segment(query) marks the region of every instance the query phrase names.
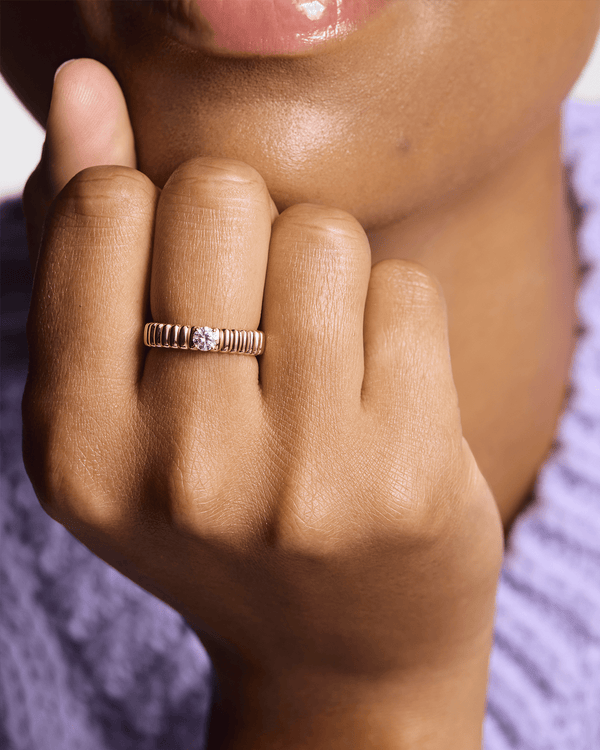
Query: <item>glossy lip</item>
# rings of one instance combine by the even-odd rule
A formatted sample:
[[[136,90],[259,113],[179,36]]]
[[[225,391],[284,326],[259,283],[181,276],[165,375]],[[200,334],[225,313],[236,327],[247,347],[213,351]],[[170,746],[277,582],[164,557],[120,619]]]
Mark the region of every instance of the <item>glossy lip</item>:
[[[191,46],[222,54],[243,55],[296,55],[309,52],[313,49],[331,41],[344,39],[363,25],[373,16],[389,4],[389,0],[166,0],[161,4],[177,27],[173,30],[182,40]]]

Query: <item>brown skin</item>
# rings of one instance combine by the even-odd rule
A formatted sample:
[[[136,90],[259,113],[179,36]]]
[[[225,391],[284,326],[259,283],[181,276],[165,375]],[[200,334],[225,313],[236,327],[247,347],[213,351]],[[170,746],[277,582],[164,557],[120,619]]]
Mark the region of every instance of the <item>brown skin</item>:
[[[387,257],[413,258],[432,270],[443,287],[448,308],[453,371],[460,402],[463,431],[495,495],[506,530],[523,504],[550,446],[562,403],[574,341],[575,241],[559,157],[559,107],[588,57],[600,22],[599,0],[488,0],[484,2],[405,2],[393,4],[383,19],[357,37],[317,55],[285,60],[219,58],[184,48],[145,16],[144,3],[83,2],[79,17],[75,3],[3,1],[3,73],[38,119],[45,124],[54,68],[67,58],[91,55],[108,63],[123,86],[133,123],[140,169],[160,186],[179,163],[195,155],[235,157],[255,167],[264,178],[279,209],[304,201],[337,206],[357,217],[369,234],[374,261]],[[116,34],[110,38],[107,20],[113,12]]]
[[[81,3],[81,26],[88,40],[55,39],[62,58],[86,53],[108,63],[122,86],[127,106],[103,67],[76,62],[58,76],[45,159],[28,189],[31,237],[41,236],[41,219],[52,196],[82,167],[108,163],[137,166],[163,189],[159,202],[151,182],[139,172],[97,168],[73,180],[52,207],[42,245],[30,326],[32,365],[24,407],[28,467],[43,505],[98,554],[185,614],[205,642],[220,674],[232,737],[215,747],[290,747],[467,748],[479,745],[501,544],[496,506],[508,528],[547,452],[561,407],[574,340],[575,246],[559,155],[559,106],[585,62],[600,22],[599,0],[465,2],[391,4],[384,18],[325,53],[284,61],[217,58],[168,41],[150,19],[127,24],[127,14],[146,13],[139,3],[117,3],[112,26],[107,3]],[[264,326],[270,342],[261,360],[212,355],[203,359],[140,348],[139,330],[146,317],[148,283],[153,319],[186,320],[209,316],[221,325]],[[21,75],[17,47],[8,45],[2,70],[33,111],[44,117],[44,64],[61,62],[45,54],[27,61],[28,75]],[[86,79],[88,89],[105,92],[107,132],[77,111],[73,83]],[[324,340],[284,349],[312,320],[323,321],[340,346],[323,360]],[[201,472],[192,457],[211,454],[217,466],[240,466],[239,473]],[[68,343],[72,325],[94,344],[79,358]],[[196,398],[199,381],[215,396],[219,419]],[[223,280],[217,296],[205,285],[210,269]],[[197,155],[240,159],[189,161],[165,183],[178,164]],[[9,21],[19,20],[21,4],[6,3]],[[148,271],[152,231],[155,247],[150,281]],[[364,314],[365,348],[357,350]],[[116,352],[112,330],[124,331]],[[199,207],[218,208],[218,220]]]
[[[39,249],[32,241],[36,272],[28,328],[30,370],[23,402],[25,463],[43,507],[98,555],[182,613],[203,640],[219,675],[221,692],[211,724],[211,748],[342,748],[359,742],[364,748],[437,748],[450,737],[463,750],[480,746],[496,586],[502,555],[501,524],[494,498],[462,435],[448,348],[446,309],[440,285],[422,265],[389,259],[372,268],[368,239],[356,219],[340,209],[298,203],[279,215],[258,172],[242,162],[204,157],[181,164],[161,191],[132,166],[79,168],[78,160],[136,163],[124,96],[107,68],[92,60],[77,60],[57,74],[43,160],[26,187],[28,217],[41,217],[40,206],[75,172],[47,210]],[[143,350],[139,332],[147,318],[212,321],[269,331],[267,347],[260,359],[239,357]],[[103,124],[95,112],[107,96],[114,106]]]

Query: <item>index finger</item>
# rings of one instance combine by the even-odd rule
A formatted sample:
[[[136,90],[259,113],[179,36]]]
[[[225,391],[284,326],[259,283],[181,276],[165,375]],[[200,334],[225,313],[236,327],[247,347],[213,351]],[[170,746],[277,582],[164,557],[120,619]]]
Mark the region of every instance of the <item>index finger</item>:
[[[95,404],[101,409],[105,408],[107,398],[113,402],[129,398],[138,381],[144,354],[141,333],[146,316],[149,270],[155,210],[159,191],[143,173],[124,167],[95,167],[80,172],[57,197],[50,210],[35,276],[28,325],[30,364],[28,386],[44,393],[51,389],[53,402],[71,409],[79,405],[83,414],[88,414]]]

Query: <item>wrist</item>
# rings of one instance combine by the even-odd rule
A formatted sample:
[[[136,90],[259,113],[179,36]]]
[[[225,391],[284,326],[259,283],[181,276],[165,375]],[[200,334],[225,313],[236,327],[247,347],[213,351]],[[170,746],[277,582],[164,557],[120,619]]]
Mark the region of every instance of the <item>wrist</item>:
[[[358,681],[351,677],[331,679],[313,674],[296,674],[293,679],[250,678],[239,682],[234,686],[221,683],[214,702],[209,731],[208,750],[262,749],[309,750],[353,748],[391,750],[480,750],[486,697],[488,662],[486,657],[455,669],[432,670],[388,680]]]

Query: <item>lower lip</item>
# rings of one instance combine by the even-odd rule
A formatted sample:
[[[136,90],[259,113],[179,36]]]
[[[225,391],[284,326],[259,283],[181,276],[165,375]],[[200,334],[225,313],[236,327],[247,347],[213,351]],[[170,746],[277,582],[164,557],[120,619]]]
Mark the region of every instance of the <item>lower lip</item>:
[[[210,48],[227,53],[265,55],[291,55],[306,52],[329,41],[343,39],[365,23],[387,4],[390,0],[194,0],[186,6],[189,14],[200,16],[200,24],[209,26],[212,33]]]

